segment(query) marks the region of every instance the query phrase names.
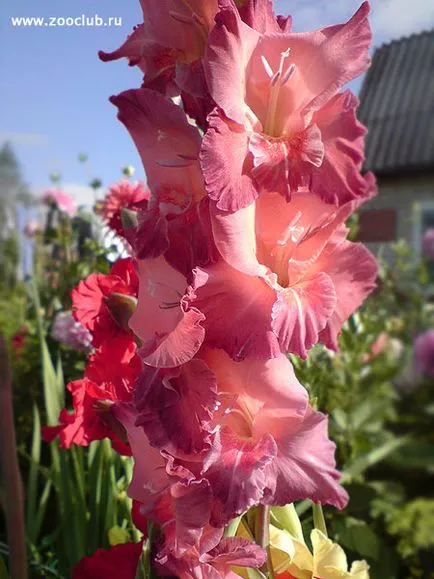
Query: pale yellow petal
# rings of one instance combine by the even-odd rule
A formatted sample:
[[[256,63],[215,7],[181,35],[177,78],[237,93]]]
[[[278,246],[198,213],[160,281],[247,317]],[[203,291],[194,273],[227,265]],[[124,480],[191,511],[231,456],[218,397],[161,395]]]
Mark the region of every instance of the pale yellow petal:
[[[364,560],[362,561],[357,561],[353,562],[352,567],[351,565],[350,577],[356,579],[369,579],[369,565]]]
[[[345,553],[341,547],[330,540],[323,533],[317,529],[314,529],[311,534],[311,539],[313,547],[314,571],[313,576],[317,575],[321,577],[321,579],[328,579],[326,573],[330,573],[330,567],[337,571],[346,573],[348,569],[347,559]],[[334,577],[339,577],[339,575],[330,576],[330,579],[334,579]]]
[[[300,542],[293,538],[287,531],[279,529],[270,525],[270,543],[273,566],[275,573],[282,573],[287,570],[295,579],[311,579],[313,566],[313,559],[311,554],[305,544]]]

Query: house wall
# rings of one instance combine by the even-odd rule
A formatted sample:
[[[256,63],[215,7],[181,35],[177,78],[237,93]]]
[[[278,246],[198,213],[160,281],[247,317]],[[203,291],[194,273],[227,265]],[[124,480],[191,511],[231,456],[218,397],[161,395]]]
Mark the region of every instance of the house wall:
[[[360,213],[367,211],[364,222],[366,233],[361,235],[361,241],[365,240],[372,251],[376,253],[381,249],[386,259],[392,243],[404,238],[410,246],[414,249],[416,253],[420,253],[421,225],[421,210],[428,207],[434,211],[434,175],[427,175],[387,179],[378,178],[379,192],[376,198],[361,208]],[[396,212],[396,231],[392,231],[391,217],[389,213]],[[390,241],[374,242],[368,242],[369,239],[376,236]],[[378,231],[384,221],[384,231]]]

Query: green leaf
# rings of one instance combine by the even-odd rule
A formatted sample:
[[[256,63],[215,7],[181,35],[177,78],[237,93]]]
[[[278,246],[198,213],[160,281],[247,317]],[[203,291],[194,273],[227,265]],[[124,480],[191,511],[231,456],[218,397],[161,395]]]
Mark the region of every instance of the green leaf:
[[[41,450],[41,428],[39,412],[35,404],[33,407],[33,427],[31,453],[31,458],[26,493],[27,502],[26,517],[26,530],[28,539],[32,543],[37,543],[37,537],[36,530],[34,525],[35,521],[35,514],[38,497],[38,467],[40,462]]]
[[[380,542],[379,538],[370,528],[365,521],[356,519],[352,517],[346,517],[332,520],[332,526],[335,536],[335,541],[344,547],[358,554],[362,557],[377,560],[380,555]]]
[[[403,437],[391,439],[379,447],[364,455],[355,460],[352,464],[344,469],[343,475],[341,481],[343,483],[363,474],[366,469],[383,460],[399,448],[407,444],[410,440],[408,436],[403,436]]]
[[[394,465],[404,469],[421,469],[430,471],[434,470],[434,444],[418,442],[419,441],[413,441],[406,445],[404,449],[400,449],[390,458]]]

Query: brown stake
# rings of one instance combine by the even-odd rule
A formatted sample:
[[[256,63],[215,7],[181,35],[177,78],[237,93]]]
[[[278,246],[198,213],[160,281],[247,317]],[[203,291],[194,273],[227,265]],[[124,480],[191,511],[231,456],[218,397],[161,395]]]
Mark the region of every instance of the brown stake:
[[[5,516],[6,514],[7,533],[9,548],[9,571],[11,579],[27,579],[27,557],[25,536],[22,482],[16,450],[16,441],[13,412],[11,378],[11,371],[8,350],[2,334],[0,332],[0,471],[2,480]]]

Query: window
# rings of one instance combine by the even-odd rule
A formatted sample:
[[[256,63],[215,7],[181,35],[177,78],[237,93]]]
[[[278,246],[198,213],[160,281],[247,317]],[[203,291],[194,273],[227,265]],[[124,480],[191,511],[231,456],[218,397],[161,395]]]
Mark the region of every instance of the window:
[[[359,214],[359,229],[358,240],[364,242],[392,242],[396,241],[397,233],[397,213],[395,209],[373,209],[364,211]]]

